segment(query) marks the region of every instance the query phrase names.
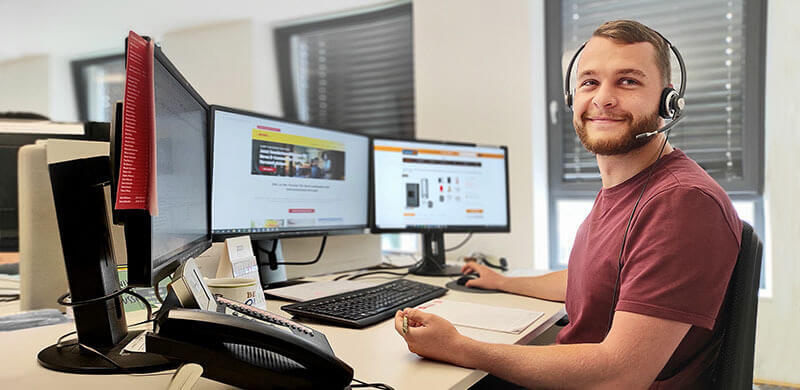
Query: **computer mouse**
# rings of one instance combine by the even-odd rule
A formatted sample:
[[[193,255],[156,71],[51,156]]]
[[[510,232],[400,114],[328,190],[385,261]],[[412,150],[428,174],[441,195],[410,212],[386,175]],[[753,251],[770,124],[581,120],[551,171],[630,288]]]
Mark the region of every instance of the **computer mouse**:
[[[471,280],[479,278],[481,276],[477,273],[470,273],[463,275],[456,280],[457,285],[465,286],[468,281]]]

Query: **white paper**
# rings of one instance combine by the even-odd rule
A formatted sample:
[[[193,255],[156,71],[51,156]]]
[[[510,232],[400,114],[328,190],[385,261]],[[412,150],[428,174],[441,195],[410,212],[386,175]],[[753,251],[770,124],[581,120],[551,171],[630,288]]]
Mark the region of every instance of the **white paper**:
[[[135,353],[142,353],[146,352],[145,343],[147,331],[141,333],[136,337],[131,340],[124,348],[124,351]]]
[[[224,277],[247,278],[256,280],[257,284],[261,285],[256,258],[253,253],[249,235],[225,239],[225,250],[220,259],[216,277]]]
[[[421,305],[416,308],[443,317],[455,325],[515,334],[519,334],[544,314],[540,312],[470,303],[436,299]]]
[[[374,286],[380,283],[375,281],[325,281],[305,283],[280,288],[265,290],[265,293],[278,297],[300,302],[303,302],[311,300]]]

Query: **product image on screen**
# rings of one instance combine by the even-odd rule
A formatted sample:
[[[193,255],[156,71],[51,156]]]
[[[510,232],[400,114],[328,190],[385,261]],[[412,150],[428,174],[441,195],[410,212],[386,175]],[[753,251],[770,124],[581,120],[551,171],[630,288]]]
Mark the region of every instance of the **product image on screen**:
[[[246,233],[290,233],[362,228],[367,226],[368,194],[368,138],[364,136],[292,122],[263,115],[213,106],[213,167],[212,198],[212,233],[219,235]]]
[[[506,159],[505,148],[481,146],[427,143],[415,141],[383,140],[377,139],[373,141],[374,165],[375,224],[378,229],[432,229],[456,227],[504,227],[508,225]]]

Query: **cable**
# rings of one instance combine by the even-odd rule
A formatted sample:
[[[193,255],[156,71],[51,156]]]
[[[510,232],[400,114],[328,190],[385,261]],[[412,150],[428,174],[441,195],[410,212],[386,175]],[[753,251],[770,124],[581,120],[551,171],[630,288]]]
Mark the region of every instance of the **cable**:
[[[446,247],[445,252],[448,252],[456,250],[460,248],[468,242],[471,238],[473,234],[474,233],[470,232],[461,243],[451,248],[447,248]]]
[[[342,274],[344,275],[340,275],[333,279],[333,281],[338,281],[340,280],[348,277],[352,275],[348,274]]]
[[[403,273],[394,272],[390,271],[384,271],[373,271],[357,274],[346,279],[349,280],[354,280],[365,276],[379,274],[386,274],[397,275],[401,277],[403,277],[409,275],[409,272]],[[333,279],[336,280],[338,279]]]
[[[10,302],[15,301],[20,299],[20,294],[0,294],[0,302]]]
[[[57,299],[57,303],[64,306],[73,307],[77,307],[95,303],[107,300],[128,292],[131,288],[126,286],[125,288],[104,296],[90,299],[85,301],[73,302],[71,300],[71,293],[69,292],[65,293]],[[64,300],[69,297],[70,301],[68,302]]]
[[[352,381],[357,383],[350,386],[352,388],[363,388],[370,387],[383,390],[394,390],[394,388],[386,384],[382,383],[370,383],[364,382],[353,377]]]
[[[55,346],[59,350],[66,347],[77,345],[81,348],[89,351],[100,357],[128,375],[141,376],[150,376],[170,374],[169,372],[165,373],[145,374],[135,373],[120,365],[112,359],[92,347],[86,345],[75,339],[73,343],[67,344],[63,344],[64,338],[77,333],[77,330],[66,333],[58,338]],[[103,298],[110,299],[123,293],[131,295],[142,301],[148,311],[147,320],[130,325],[129,328],[156,321],[152,317],[152,308],[149,302],[141,295],[133,291],[125,291],[131,288],[127,287],[115,293],[106,296],[85,301],[75,302],[62,302],[70,294],[68,293],[59,298],[59,304],[67,306],[81,306],[95,302]]]
[[[328,235],[324,234],[322,238],[322,242],[321,242],[319,251],[315,259],[310,261],[293,261],[289,262],[285,261],[275,263],[278,265],[310,265],[316,263],[320,260],[325,248],[326,243]],[[267,254],[270,252],[263,248],[258,244],[256,244],[257,249],[262,252]]]
[[[163,299],[160,295],[159,287],[160,281],[156,283],[155,283],[153,288],[154,290],[154,295],[158,302],[162,305],[164,304],[164,300]]]
[[[622,258],[625,247],[627,237],[635,212],[642,197],[645,192],[651,176],[655,169],[655,167],[659,162],[666,144],[668,140],[671,130],[667,130],[665,134],[665,138],[658,155],[653,164],[648,168],[649,170],[640,194],[635,203],[627,224],[623,237],[622,244],[618,258],[618,271],[614,286],[612,297],[611,308],[609,312],[609,317],[606,335],[610,332],[611,327],[613,320],[613,315],[615,311],[615,303],[617,294],[623,265],[622,262]]]
[[[131,295],[142,301],[146,309],[148,320],[152,319],[152,307],[146,299],[139,294],[132,290],[133,289],[129,286],[115,292],[104,296],[83,301],[73,302],[71,300],[71,293],[65,293],[57,299],[57,303],[64,306],[73,307],[78,307],[96,303],[108,300],[123,294]],[[70,302],[65,301],[69,296]]]

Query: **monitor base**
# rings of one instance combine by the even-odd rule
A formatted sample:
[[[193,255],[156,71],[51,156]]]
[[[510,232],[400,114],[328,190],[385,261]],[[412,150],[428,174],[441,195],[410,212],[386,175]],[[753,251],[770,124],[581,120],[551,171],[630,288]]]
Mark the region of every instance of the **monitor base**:
[[[132,331],[119,343],[109,349],[96,349],[108,359],[113,360],[118,366],[90,351],[84,349],[77,344],[72,344],[59,348],[54,344],[40,351],[38,355],[38,362],[43,367],[51,370],[79,374],[114,374],[137,373],[149,373],[176,368],[179,364],[166,358],[161,355],[152,353],[135,353],[123,352],[123,348],[135,337],[143,331]]]
[[[462,275],[460,266],[452,265],[440,265],[433,262],[425,261],[417,267],[409,270],[410,275],[411,274],[423,276],[457,276]]]

